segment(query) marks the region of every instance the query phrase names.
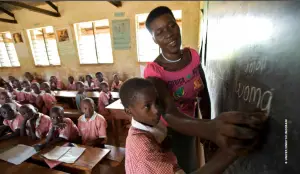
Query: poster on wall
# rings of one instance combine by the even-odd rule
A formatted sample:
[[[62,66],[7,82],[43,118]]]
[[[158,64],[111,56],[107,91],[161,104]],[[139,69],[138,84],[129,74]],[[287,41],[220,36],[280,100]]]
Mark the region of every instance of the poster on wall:
[[[16,52],[19,58],[20,57],[24,58],[28,58],[30,57],[29,52],[29,50],[25,43],[24,38],[23,32],[21,31],[16,31],[11,33],[12,38],[15,48]]]
[[[125,19],[121,20],[113,20],[112,22],[113,40],[113,48],[116,50],[125,50],[130,48],[131,47],[130,42],[130,20],[128,19]]]
[[[12,36],[14,44],[24,43],[23,37],[21,32],[15,32],[11,34],[13,35]]]
[[[62,42],[69,41],[70,40],[68,32],[68,29],[58,29],[60,30],[56,30],[58,41],[58,42]]]
[[[57,40],[57,42],[59,54],[60,55],[62,56],[65,55],[75,54],[75,49],[73,44],[71,32],[70,27],[66,26],[65,27],[61,27],[57,28],[57,27],[55,28]]]

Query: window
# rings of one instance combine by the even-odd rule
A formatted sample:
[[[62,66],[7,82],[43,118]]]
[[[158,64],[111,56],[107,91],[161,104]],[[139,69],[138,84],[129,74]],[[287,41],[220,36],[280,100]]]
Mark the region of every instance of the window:
[[[18,58],[13,41],[11,33],[7,32],[3,32],[5,33],[0,33],[0,67],[19,67],[20,65]]]
[[[109,24],[109,20],[105,19],[103,20],[94,21],[90,22],[86,22],[78,23],[74,24],[75,32],[77,43],[78,51],[80,60],[80,64],[84,64],[113,63],[113,59],[111,41]]]
[[[34,59],[35,65],[40,66],[59,65],[61,64],[60,59],[58,52],[57,44],[55,35],[53,27],[50,26],[46,27],[38,28],[27,30],[33,55]]]
[[[140,14],[136,15],[137,25],[137,43],[138,61],[141,62],[152,62],[158,55],[160,53],[159,46],[156,44],[154,42],[151,35],[147,29],[145,23],[148,13],[144,13],[146,14]],[[176,20],[176,21],[180,28],[180,31],[182,31],[182,20],[181,22],[182,16],[182,11],[180,10],[174,10],[172,11]]]

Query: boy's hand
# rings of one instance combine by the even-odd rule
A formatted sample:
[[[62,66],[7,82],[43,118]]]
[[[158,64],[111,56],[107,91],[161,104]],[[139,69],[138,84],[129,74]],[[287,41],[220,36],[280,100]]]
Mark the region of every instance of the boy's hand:
[[[32,147],[38,152],[42,149],[42,145],[40,144],[36,144]]]
[[[224,149],[228,149],[234,154],[242,152],[243,153],[250,150],[255,146],[258,141],[259,130],[261,130],[267,118],[266,114],[262,112],[247,113],[232,111],[234,112],[227,112],[223,113],[215,119],[210,123],[213,128],[214,141],[220,148]]]

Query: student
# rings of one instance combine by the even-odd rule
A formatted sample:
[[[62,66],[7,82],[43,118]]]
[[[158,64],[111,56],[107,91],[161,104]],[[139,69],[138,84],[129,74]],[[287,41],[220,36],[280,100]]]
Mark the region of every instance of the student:
[[[52,121],[50,130],[44,143],[35,145],[34,148],[38,151],[50,145],[64,140],[72,142],[78,140],[79,136],[79,132],[77,127],[70,118],[65,118],[64,115],[64,109],[59,106],[55,106],[51,108],[50,113],[50,117]]]
[[[51,125],[51,120],[49,116],[43,114],[38,112],[38,111],[33,105],[29,104],[25,104],[20,108],[20,112],[21,114],[24,118],[24,120],[21,127],[21,136],[25,136],[26,135],[30,137],[34,140],[38,139],[45,138],[50,129]]]
[[[104,77],[103,76],[102,72],[98,72],[95,74],[96,78],[94,82],[96,87],[99,89],[101,89],[100,86],[101,82],[105,81],[105,82],[109,81]]]
[[[13,82],[13,83],[16,87],[13,93],[16,97],[16,100],[22,104],[27,102],[26,101],[25,93],[19,80],[15,79]]]
[[[50,84],[47,82],[43,82],[45,83],[42,83],[43,88],[45,92],[42,96],[43,98],[43,100],[45,104],[43,108],[43,113],[48,115],[50,110],[57,102],[56,97],[55,99],[55,95],[50,89]]]
[[[13,88],[15,89],[17,87],[14,85],[14,81],[17,80],[14,76],[9,76],[8,79],[8,81]]]
[[[76,105],[78,110],[81,111],[81,102],[85,97],[86,99],[86,95],[84,91],[85,91],[84,87],[84,83],[80,81],[79,81],[77,82],[76,83],[76,88],[78,92],[76,95],[75,102],[76,100]]]
[[[113,78],[114,79],[111,86],[111,91],[119,92],[117,91],[119,91],[121,86],[123,82],[121,80],[120,81],[118,76],[119,75],[115,74],[114,73]]]
[[[1,76],[0,79],[0,86],[1,88],[5,88],[5,84],[6,82]]]
[[[6,103],[14,103],[16,105],[16,109],[19,110],[21,106],[22,105],[18,103],[14,100],[13,99],[11,93],[7,91],[4,91],[0,93],[0,105],[2,105]]]
[[[103,116],[99,114],[94,111],[95,107],[94,101],[90,98],[86,98],[82,100],[81,105],[81,110],[84,114],[78,119],[78,126],[80,137],[81,135],[82,143],[85,145],[100,147],[104,147],[104,143],[105,143],[107,138],[106,133],[107,123]]]
[[[5,83],[5,87],[6,91],[10,92],[15,98],[14,94],[14,90],[13,86],[9,83]]]
[[[86,75],[86,81],[84,83],[86,92],[87,91],[93,91],[95,89],[95,85],[93,81],[92,75]]]
[[[68,90],[75,91],[76,89],[76,84],[74,80],[74,77],[73,76],[69,76],[68,79],[69,83],[67,89]]]
[[[26,79],[31,83],[38,82],[30,72],[25,72],[24,75],[25,79]]]
[[[51,76],[50,79],[51,90],[63,90],[64,89],[64,85],[62,81],[60,80],[58,80],[56,76]]]
[[[24,119],[22,115],[16,110],[16,105],[13,103],[6,103],[2,105],[1,110],[1,115],[4,119],[3,124],[3,126],[1,126],[1,132],[6,132],[5,130],[9,129],[13,132],[11,134],[7,134],[3,136],[1,135],[0,141],[1,140],[3,140],[18,136],[20,136],[20,129]]]
[[[104,107],[108,106],[108,105],[113,102],[113,99],[111,94],[109,90],[108,84],[105,82],[101,82],[100,86],[101,90],[98,100],[98,110],[99,108],[98,112],[103,116],[106,118],[107,117],[109,117],[110,113],[110,111]]]
[[[32,97],[34,98],[35,102],[32,104],[36,107],[37,107],[38,110],[41,111],[43,110],[43,107],[45,104],[43,100],[43,98],[44,92],[40,90],[40,86],[39,83],[35,82],[34,81],[31,85],[32,91],[33,89]],[[33,100],[32,98],[31,100]]]
[[[163,110],[160,107],[160,103],[158,100],[158,95],[154,85],[148,80],[140,78],[132,78],[134,79],[127,80],[120,89],[120,97],[126,113],[132,117],[132,126],[130,127],[126,141],[125,168],[127,174],[141,174],[139,173],[148,174],[156,173],[163,174],[183,174],[184,172],[180,167],[177,162],[176,156],[174,154],[170,149],[165,146],[167,134],[167,128],[160,119]],[[222,173],[226,168],[230,164],[237,158],[236,154],[232,154],[225,150],[219,150],[211,160],[203,167],[191,173],[196,174],[207,174]],[[257,139],[252,138],[253,142]]]
[[[85,80],[84,76],[79,76],[78,81],[80,81],[84,83],[85,83]]]
[[[25,102],[27,103],[31,103],[31,104],[35,103],[35,99],[32,95],[33,91],[31,88],[31,85],[29,81],[28,80],[24,80],[22,83],[22,86],[24,90],[23,90],[25,97]]]

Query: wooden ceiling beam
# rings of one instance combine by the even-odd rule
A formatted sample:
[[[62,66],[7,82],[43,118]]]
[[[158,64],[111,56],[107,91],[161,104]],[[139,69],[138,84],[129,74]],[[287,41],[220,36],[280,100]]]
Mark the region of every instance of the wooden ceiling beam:
[[[8,19],[0,18],[0,22],[10,23],[15,24],[17,24],[17,22],[14,18],[14,20]]]
[[[21,7],[29,10],[32,11],[43,14],[55,17],[61,17],[60,13],[58,12],[54,12],[47,10],[32,6],[22,2],[10,1],[0,1],[3,3],[9,4],[15,6]]]
[[[122,2],[121,1],[111,0],[113,1],[108,1],[108,2],[117,7],[121,7],[122,6]]]
[[[10,19],[0,18],[0,22],[4,22],[9,23],[17,24],[17,22],[13,13],[0,6],[0,11],[1,11],[5,13],[15,19]]]

